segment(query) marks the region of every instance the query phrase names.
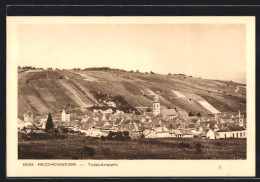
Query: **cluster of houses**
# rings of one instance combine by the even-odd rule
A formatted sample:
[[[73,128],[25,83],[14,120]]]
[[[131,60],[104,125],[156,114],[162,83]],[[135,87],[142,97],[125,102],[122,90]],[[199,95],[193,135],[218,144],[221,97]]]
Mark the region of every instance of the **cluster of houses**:
[[[236,114],[230,115],[224,114],[220,114],[213,116],[200,117],[196,116],[188,117],[178,117],[175,109],[161,109],[159,99],[155,96],[152,112],[145,112],[141,115],[136,115],[132,113],[125,113],[118,110],[114,112],[110,109],[104,111],[100,110],[89,111],[85,116],[78,116],[74,113],[70,113],[66,107],[63,109],[58,119],[54,119],[54,124],[57,129],[65,128],[74,133],[81,133],[87,136],[94,137],[98,137],[107,136],[111,132],[122,132],[126,131],[130,133],[131,138],[206,138],[210,139],[233,138],[246,138],[245,115],[241,114],[240,111]],[[19,124],[18,129],[28,132],[40,132],[40,130],[44,131],[47,118],[34,119],[31,111],[24,114],[24,121],[20,120],[18,122]]]

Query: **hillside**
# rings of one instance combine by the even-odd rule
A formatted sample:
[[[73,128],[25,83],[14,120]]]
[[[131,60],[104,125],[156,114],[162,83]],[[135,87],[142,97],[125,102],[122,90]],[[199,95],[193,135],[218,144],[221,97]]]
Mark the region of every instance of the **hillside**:
[[[100,103],[96,93],[103,94],[108,94],[114,96],[122,96],[125,101],[132,106],[144,106],[151,107],[153,99],[155,95],[160,96],[160,101],[163,108],[177,108],[180,115],[188,115],[189,112],[196,113],[200,112],[202,114],[209,113],[245,111],[246,109],[246,89],[245,85],[233,82],[195,78],[179,74],[173,75],[148,74],[142,73],[133,73],[120,70],[105,69],[69,70],[18,69],[18,110],[19,118],[22,118],[22,114],[29,110],[33,111],[37,115],[47,114],[48,112],[57,113],[66,105],[73,109],[78,109],[78,112],[84,112],[84,108]]]

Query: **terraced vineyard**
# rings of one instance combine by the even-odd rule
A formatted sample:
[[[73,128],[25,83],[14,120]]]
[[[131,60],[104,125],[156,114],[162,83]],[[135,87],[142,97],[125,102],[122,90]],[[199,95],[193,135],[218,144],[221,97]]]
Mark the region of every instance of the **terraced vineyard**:
[[[235,112],[239,110],[246,111],[246,90],[245,85],[233,82],[203,79],[178,75],[166,75],[138,73],[133,73],[117,70],[52,70],[19,70],[18,72],[18,107],[19,117],[22,118],[22,114],[29,110],[33,111],[37,115],[47,114],[49,112],[55,113],[61,110],[64,105],[68,105],[72,108],[81,108],[86,106],[97,105],[99,101],[93,96],[93,92],[98,92],[115,96],[120,95],[132,106],[144,106],[151,107],[154,95],[160,96],[162,108],[178,108],[180,115],[188,115],[189,112],[199,112],[203,114],[219,111],[222,112]]]

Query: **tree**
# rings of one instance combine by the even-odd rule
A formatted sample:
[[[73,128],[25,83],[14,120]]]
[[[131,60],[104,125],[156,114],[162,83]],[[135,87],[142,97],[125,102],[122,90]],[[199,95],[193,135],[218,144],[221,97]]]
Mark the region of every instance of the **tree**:
[[[199,153],[203,152],[202,151],[201,146],[203,146],[199,143],[197,143],[195,144],[196,148],[196,152]]]
[[[152,109],[151,108],[147,108],[146,112],[147,111],[148,112],[152,112]]]
[[[201,113],[200,112],[196,114],[198,115],[196,116],[201,117]]]
[[[52,118],[51,113],[49,113],[48,116],[45,129],[46,132],[50,131],[52,129],[53,131],[54,127],[54,126]]]

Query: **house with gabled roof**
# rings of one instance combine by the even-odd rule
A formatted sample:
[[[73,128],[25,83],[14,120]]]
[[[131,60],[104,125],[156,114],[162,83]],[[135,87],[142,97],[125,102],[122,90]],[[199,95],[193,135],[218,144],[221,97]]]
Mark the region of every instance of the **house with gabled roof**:
[[[36,131],[36,127],[33,125],[28,125],[24,127],[26,133],[30,133],[34,131],[35,129]]]
[[[101,133],[103,132],[98,129],[93,129],[89,136],[92,137],[98,137],[99,138],[103,135],[105,134]]]
[[[191,123],[189,123],[185,126],[185,130],[189,130],[193,133],[197,133],[195,124]]]
[[[154,130],[156,134],[156,138],[164,138],[171,137],[171,134],[169,133],[169,129],[165,127],[156,127],[152,129]]]
[[[183,134],[181,130],[177,129],[171,129],[169,132],[169,135],[170,133],[171,137],[182,138],[183,136]]]
[[[26,121],[20,120],[18,117],[18,129],[21,130],[27,127],[28,126],[32,125],[32,123],[28,121],[24,122]]]
[[[208,128],[203,128],[203,131],[201,132],[201,136],[209,139],[216,139],[216,134],[212,129]]]
[[[152,128],[150,129],[145,129],[143,132],[144,137],[147,138],[157,138],[157,136],[156,131]]]
[[[129,123],[124,123],[121,125],[121,129],[119,130],[123,131],[126,131],[131,132],[135,130],[135,127],[133,123],[131,122]]]
[[[102,126],[101,131],[111,131],[115,129],[111,127],[114,126],[108,122],[107,122]]]
[[[179,123],[181,124],[178,124],[178,129],[181,130],[185,130],[186,126],[187,125],[183,123]]]
[[[233,124],[229,124],[225,127],[220,128],[217,132],[217,138],[246,138],[247,136],[246,128],[243,126],[241,126]]]
[[[169,118],[172,119],[176,118],[178,114],[177,113],[175,109],[162,109],[161,111],[161,115],[165,117],[165,118]]]
[[[216,133],[211,129],[209,129],[206,133],[206,137],[209,139],[216,139]]]
[[[193,132],[192,134],[191,130],[187,129],[183,130],[182,129],[183,138],[193,138]]]

